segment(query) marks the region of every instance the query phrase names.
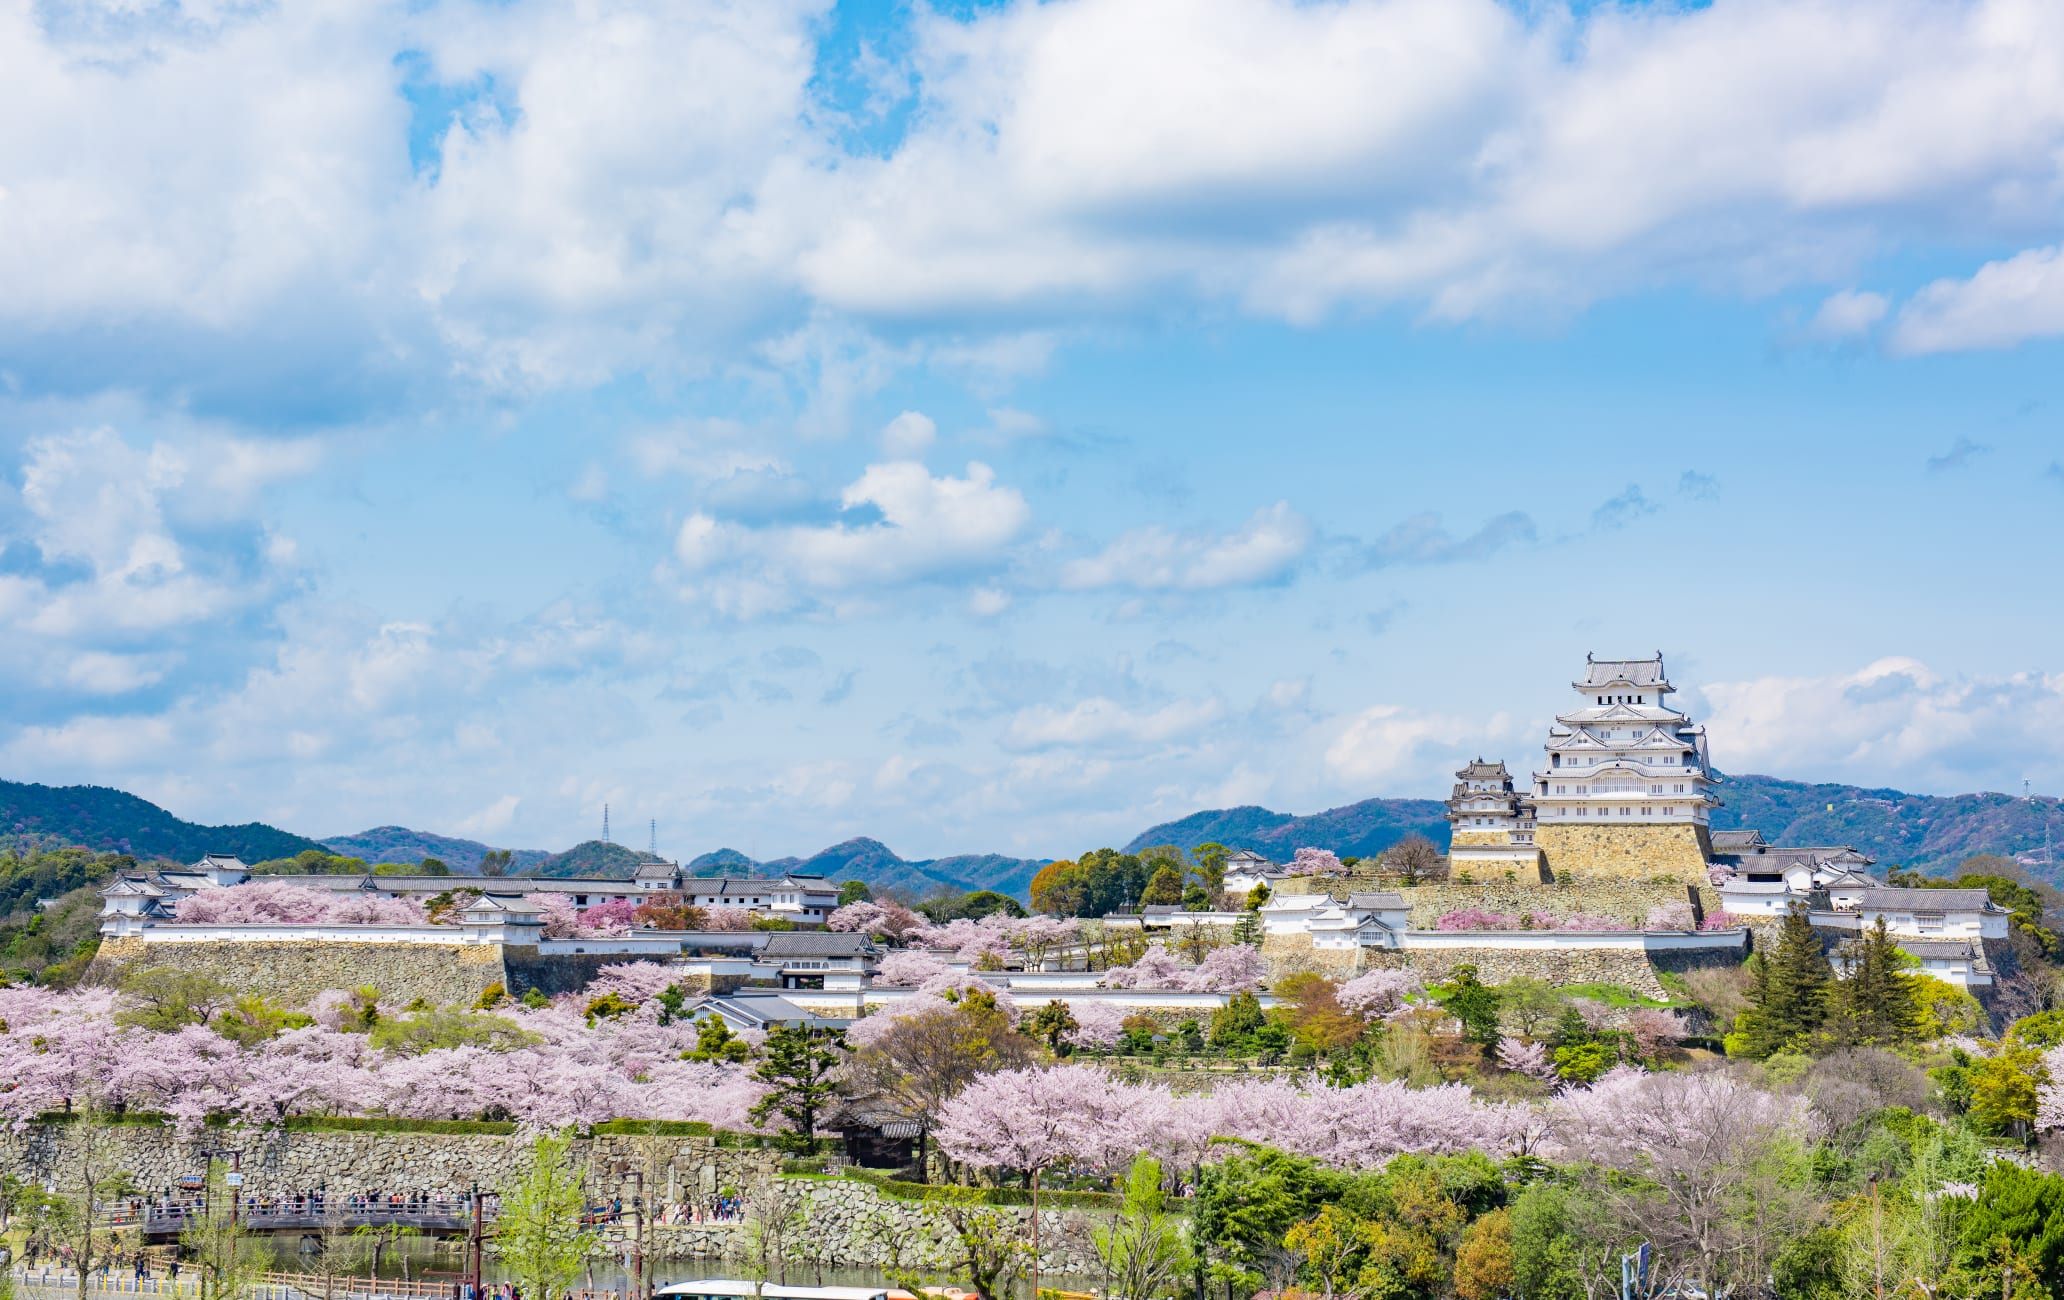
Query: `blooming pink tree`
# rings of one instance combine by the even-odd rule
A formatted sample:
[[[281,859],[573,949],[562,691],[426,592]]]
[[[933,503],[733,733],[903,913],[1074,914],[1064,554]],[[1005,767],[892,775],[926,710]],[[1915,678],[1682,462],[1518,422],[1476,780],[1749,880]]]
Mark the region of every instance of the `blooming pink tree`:
[[[1213,950],[1192,970],[1185,974],[1182,986],[1190,991],[1224,993],[1259,990],[1264,985],[1267,975],[1267,964],[1258,948],[1247,944],[1235,944]]]
[[[322,921],[332,902],[330,893],[274,881],[260,881],[232,886],[204,889],[174,905],[175,917],[179,923],[222,925],[259,924],[314,924]]]
[[[949,969],[947,963],[931,953],[920,950],[900,950],[885,954],[877,965],[874,983],[897,987],[918,987]]]
[[[1473,931],[1508,930],[1520,928],[1517,916],[1472,908],[1464,908],[1445,913],[1436,919],[1436,929],[1443,931]]]
[[[1184,963],[1160,942],[1154,942],[1131,965],[1113,967],[1105,972],[1099,983],[1102,987],[1153,990],[1161,989],[1172,990],[1184,988],[1188,977]]]
[[[1545,1047],[1540,1043],[1509,1036],[1500,1040],[1497,1051],[1497,1061],[1502,1068],[1547,1083],[1552,1083],[1557,1077],[1555,1066]]]
[[[1108,1002],[1083,1000],[1072,1004],[1070,1009],[1077,1026],[1067,1034],[1068,1041],[1078,1047],[1109,1049],[1117,1044],[1124,1032],[1124,1022],[1130,1014],[1126,1008]]]
[[[1744,919],[1723,909],[1716,909],[1707,913],[1698,928],[1703,931],[1714,931],[1737,928],[1745,924]]]
[[[423,904],[414,898],[391,898],[368,893],[353,893],[334,899],[324,911],[321,920],[327,924],[399,925],[422,925],[428,923],[428,916]]]
[[[679,972],[666,964],[650,961],[633,961],[604,965],[580,996],[585,1000],[613,993],[625,1001],[641,1004],[657,996],[680,978]]]
[[[831,931],[870,934],[880,933],[880,927],[887,918],[887,910],[880,904],[870,901],[859,901],[838,908],[831,913],[826,921],[826,928]]]
[[[587,908],[581,912],[578,923],[579,937],[611,937],[627,934],[636,924],[637,903],[625,899],[615,900]]]
[[[1338,877],[1347,875],[1347,869],[1336,854],[1331,851],[1312,847],[1297,848],[1291,861],[1286,867],[1286,874],[1293,876],[1321,876]]]
[[[548,940],[572,939],[578,937],[579,925],[578,911],[564,894],[539,892],[525,895],[525,900],[541,909],[542,932],[541,937]]]
[[[1374,969],[1347,981],[1337,991],[1336,1000],[1343,1009],[1367,1019],[1377,1019],[1402,1009],[1412,997],[1424,991],[1424,984],[1415,972],[1405,969]]]
[[[1661,1049],[1682,1039],[1687,1031],[1684,1018],[1677,1012],[1653,1008],[1642,1007],[1635,1010],[1628,1016],[1626,1028],[1640,1055],[1645,1058],[1654,1057]]]
[[[705,909],[704,930],[712,932],[738,932],[751,930],[754,918],[749,909],[729,906],[713,906]]]
[[[1571,913],[1561,918],[1556,927],[1560,930],[1575,931],[1588,931],[1623,932],[1631,929],[1629,925],[1615,917],[1603,914],[1583,913]]]

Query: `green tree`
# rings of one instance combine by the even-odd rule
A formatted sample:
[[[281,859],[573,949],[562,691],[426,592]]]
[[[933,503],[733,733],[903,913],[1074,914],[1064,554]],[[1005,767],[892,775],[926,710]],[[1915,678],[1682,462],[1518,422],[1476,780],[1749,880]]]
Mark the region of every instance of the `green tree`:
[[[1171,862],[1164,861],[1156,870],[1139,898],[1142,905],[1181,905],[1183,890],[1183,875],[1180,867]]]
[[[216,1012],[212,1025],[217,1033],[243,1046],[250,1047],[270,1040],[286,1029],[306,1027],[314,1023],[313,1018],[303,1013],[283,1008],[258,995],[244,995],[236,998],[229,1008]]]
[[[1092,1241],[1104,1272],[1104,1294],[1153,1300],[1178,1294],[1178,1284],[1191,1262],[1180,1219],[1167,1211],[1160,1162],[1141,1156],[1130,1166],[1122,1190],[1122,1203],[1116,1214],[1091,1230]]]
[[[1486,1047],[1495,1047],[1500,1038],[1499,1022],[1500,1000],[1499,993],[1479,980],[1477,966],[1465,963],[1455,967],[1448,981],[1442,985],[1442,1001],[1447,1012],[1463,1024],[1466,1037]]]
[[[1078,1024],[1065,1003],[1055,998],[1040,1007],[1026,1023],[1027,1031],[1044,1040],[1056,1055],[1068,1055],[1066,1035],[1078,1028]]]
[[[2039,1085],[2048,1079],[2041,1055],[2023,1044],[2008,1041],[1991,1057],[1973,1062],[1968,1071],[1970,1093],[1969,1118],[1982,1132],[2021,1135],[2035,1120]]]
[[[1251,1292],[1267,1283],[1281,1288],[1292,1279],[1287,1276],[1267,1276],[1270,1269],[1281,1266],[1283,1241],[1293,1225],[1313,1217],[1325,1202],[1337,1199],[1345,1179],[1305,1158],[1242,1143],[1243,1151],[1200,1168],[1193,1210],[1193,1238],[1207,1259],[1206,1275],[1229,1291]]]
[[[1497,986],[1503,1020],[1519,1034],[1530,1039],[1539,1037],[1544,1028],[1552,1024],[1567,1005],[1567,1000],[1544,979],[1519,975]]]
[[[1728,1037],[1728,1052],[1760,1060],[1777,1052],[1805,1050],[1827,1022],[1834,974],[1803,906],[1794,904],[1786,914],[1774,952],[1752,958],[1754,979],[1748,994],[1749,1006],[1737,1019],[1736,1032]]]
[[[480,865],[480,873],[483,877],[496,878],[508,876],[513,871],[513,851],[504,849],[491,849],[484,852]]]
[[[697,1045],[684,1054],[684,1059],[703,1061],[742,1062],[749,1058],[752,1046],[745,1040],[734,1034],[727,1022],[713,1012],[696,1022]]]
[[[193,1264],[199,1275],[199,1300],[238,1300],[265,1268],[265,1248],[244,1230],[234,1209],[240,1190],[228,1184],[226,1163],[211,1158],[206,1176],[206,1191],[202,1213],[189,1221],[180,1234],[181,1251]]]
[[[1457,1250],[1454,1268],[1455,1294],[1463,1300],[1495,1300],[1512,1294],[1517,1281],[1511,1214],[1507,1209],[1500,1208],[1478,1218],[1464,1230]]]
[[[785,1146],[798,1151],[812,1150],[818,1113],[838,1095],[835,1077],[848,1052],[842,1031],[796,1026],[776,1026],[768,1031],[753,1075],[771,1090],[747,1112],[756,1124],[763,1124],[769,1114],[779,1112],[791,1129],[782,1139]]]
[[[1569,1190],[1556,1184],[1537,1182],[1525,1186],[1510,1206],[1513,1273],[1517,1292],[1531,1300],[1583,1300],[1586,1295],[1581,1266],[1585,1240],[1573,1214]]]
[[[1907,959],[1892,941],[1882,914],[1871,930],[1843,947],[1844,974],[1833,986],[1830,1001],[1830,1026],[1837,1042],[1846,1046],[1895,1046],[1916,1038],[1919,1020],[1913,978],[1902,968]]]
[[[1205,842],[1191,849],[1190,856],[1200,882],[1209,893],[1215,895],[1223,891],[1225,870],[1231,851],[1227,846],[1216,842]]]
[[[127,1005],[116,1015],[119,1023],[156,1032],[170,1032],[188,1025],[205,1025],[220,1008],[229,1004],[235,995],[227,985],[201,974],[160,967],[134,967],[124,973],[120,986]]]
[[[873,901],[873,894],[870,886],[866,881],[858,879],[850,879],[839,883],[838,906],[846,906],[856,902]]]
[[[1243,991],[1233,995],[1212,1014],[1210,1037],[1211,1045],[1221,1050],[1236,1051],[1246,1048],[1255,1033],[1267,1023],[1266,1016],[1253,992]]]
[[[583,1232],[580,1219],[584,1204],[582,1180],[570,1160],[570,1140],[563,1136],[541,1136],[533,1142],[527,1162],[513,1180],[500,1187],[500,1210],[493,1239],[494,1253],[504,1262],[526,1297],[541,1300],[564,1293],[578,1277],[593,1240]]]

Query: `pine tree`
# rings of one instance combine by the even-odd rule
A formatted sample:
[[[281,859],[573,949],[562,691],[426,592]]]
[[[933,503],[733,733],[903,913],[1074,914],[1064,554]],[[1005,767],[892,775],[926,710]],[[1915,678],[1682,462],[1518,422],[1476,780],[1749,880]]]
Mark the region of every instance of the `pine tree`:
[[[1738,1017],[1737,1028],[1744,1054],[1760,1060],[1777,1052],[1803,1050],[1828,1021],[1833,971],[1802,906],[1793,905],[1783,922],[1774,952],[1753,958],[1755,982],[1749,993],[1750,1007]]]
[[[805,1152],[812,1148],[818,1114],[836,1100],[838,1071],[848,1049],[841,1031],[818,1030],[802,1026],[777,1026],[769,1030],[761,1048],[762,1059],[754,1069],[754,1077],[772,1090],[747,1112],[755,1124],[763,1124],[769,1114],[777,1112],[789,1123],[790,1131],[781,1136],[782,1145]]]
[[[1844,946],[1845,975],[1833,987],[1831,1028],[1839,1041],[1851,1046],[1895,1046],[1915,1037],[1919,1017],[1912,977],[1901,968],[1905,958],[1889,936],[1884,919],[1881,915],[1872,930]]]

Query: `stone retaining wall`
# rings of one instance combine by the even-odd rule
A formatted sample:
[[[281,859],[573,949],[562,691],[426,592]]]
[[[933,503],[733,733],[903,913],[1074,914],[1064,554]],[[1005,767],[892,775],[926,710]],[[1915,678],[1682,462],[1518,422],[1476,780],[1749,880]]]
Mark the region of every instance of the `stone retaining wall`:
[[[476,1185],[488,1189],[510,1180],[528,1157],[530,1141],[521,1135],[337,1132],[209,1126],[185,1141],[167,1126],[118,1124],[105,1130],[114,1144],[115,1165],[132,1173],[141,1187],[154,1192],[205,1169],[202,1149],[239,1150],[248,1195],[268,1196],[322,1188],[345,1193],[372,1190],[461,1193]],[[764,1178],[779,1167],[778,1152],[719,1147],[713,1138],[601,1134],[575,1141],[573,1156],[588,1172],[591,1189],[599,1197],[632,1196],[633,1172],[643,1173],[646,1186],[673,1200],[709,1194]],[[0,1170],[39,1181],[77,1155],[79,1136],[77,1125],[59,1124],[0,1130]]]
[[[372,985],[381,991],[383,1005],[403,1006],[419,998],[435,1004],[471,1004],[492,983],[505,982],[501,947],[490,944],[402,944],[271,941],[215,943],[172,942],[150,943],[132,935],[104,938],[94,961],[94,972],[112,979],[128,966],[160,967],[209,976],[241,993],[258,994],[290,1006],[301,1006],[323,991]]]
[[[784,1262],[791,1285],[813,1282],[812,1266],[889,1267],[951,1273],[958,1269],[961,1258],[957,1239],[942,1216],[922,1203],[887,1196],[862,1179],[780,1179],[755,1184],[746,1192],[753,1205],[752,1222],[653,1226],[648,1239],[659,1261],[723,1260],[742,1276],[764,1263],[770,1280],[779,1282]],[[1086,1277],[1100,1272],[1089,1230],[1095,1216],[1076,1211],[1044,1209],[1039,1213],[1042,1271]],[[604,1239],[612,1256],[622,1256],[637,1230],[633,1223],[606,1228]],[[1021,1240],[1030,1242],[1032,1212],[1029,1207],[996,1207],[996,1212],[1014,1221]]]
[[[1558,878],[1569,872],[1587,879],[1605,877],[1632,880],[1647,880],[1665,876],[1693,885],[1706,883],[1711,847],[1706,828],[1689,823],[1667,824],[1582,824],[1558,821],[1539,823],[1534,837],[1550,872]]]

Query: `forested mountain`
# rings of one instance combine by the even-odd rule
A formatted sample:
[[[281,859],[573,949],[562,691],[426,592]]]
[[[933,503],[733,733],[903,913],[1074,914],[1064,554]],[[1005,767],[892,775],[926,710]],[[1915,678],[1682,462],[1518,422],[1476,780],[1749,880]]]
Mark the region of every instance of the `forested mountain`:
[[[368,863],[389,862],[415,864],[427,857],[437,858],[458,874],[478,874],[483,855],[493,847],[478,841],[440,835],[399,826],[381,826],[354,834],[325,838],[323,845],[337,854],[364,859]],[[513,850],[514,871],[530,872],[553,855],[542,849]]]
[[[607,841],[589,840],[560,853],[540,855],[531,865],[520,868],[525,872],[542,876],[562,878],[608,876],[630,876],[644,862],[660,860],[651,854]]]
[[[100,852],[124,853],[139,858],[191,863],[207,852],[233,853],[251,863],[323,847],[315,841],[260,823],[226,826],[207,826],[186,822],[140,797],[110,788],[91,786],[59,787],[0,781],[0,837],[21,845],[53,847],[80,846]]]
[[[1296,816],[1253,806],[1200,812],[1149,828],[1125,846],[1128,853],[1148,846],[1169,844],[1186,849],[1211,841],[1236,849],[1248,849],[1278,861],[1286,861],[1298,847],[1327,848],[1342,856],[1366,857],[1379,853],[1414,832],[1428,836],[1445,851],[1449,833],[1444,804],[1437,800],[1374,798],[1310,815]]]

